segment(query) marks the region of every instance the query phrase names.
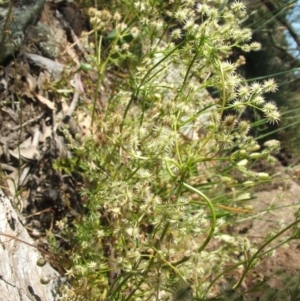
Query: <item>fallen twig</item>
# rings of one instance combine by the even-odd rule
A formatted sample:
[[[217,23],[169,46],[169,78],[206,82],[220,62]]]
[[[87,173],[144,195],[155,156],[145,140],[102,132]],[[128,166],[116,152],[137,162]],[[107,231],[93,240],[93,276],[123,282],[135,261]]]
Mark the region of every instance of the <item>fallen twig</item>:
[[[35,122],[36,122],[40,119],[45,115],[45,112],[42,113],[34,118],[31,119],[27,121],[20,125],[14,127],[9,130],[14,131],[21,129],[20,128],[24,127],[29,124]]]

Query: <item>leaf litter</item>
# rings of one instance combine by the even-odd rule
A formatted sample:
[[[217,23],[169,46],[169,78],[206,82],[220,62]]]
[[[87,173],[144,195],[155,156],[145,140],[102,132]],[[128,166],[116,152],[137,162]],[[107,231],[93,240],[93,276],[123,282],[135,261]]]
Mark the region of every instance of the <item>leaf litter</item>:
[[[85,102],[91,102],[84,93],[84,86],[78,65],[84,56],[78,48],[74,50],[70,45],[79,40],[73,32],[73,40],[68,40],[69,36],[66,32],[67,22],[61,23],[60,16],[47,2],[40,21],[35,27],[31,26],[17,56],[0,69],[0,147],[1,165],[0,184],[3,190],[26,219],[26,227],[31,235],[45,243],[48,229],[59,235],[59,229],[54,225],[60,220],[67,217],[70,227],[72,222],[83,210],[80,194],[82,179],[77,175],[65,173],[52,167],[58,158],[70,158],[72,155],[67,146],[68,142],[66,131],[73,137],[77,136],[82,137],[90,133],[90,125],[91,119],[86,111],[81,112]],[[73,10],[65,10],[71,15]],[[47,40],[43,34],[47,30]],[[53,51],[49,48],[53,46]]]

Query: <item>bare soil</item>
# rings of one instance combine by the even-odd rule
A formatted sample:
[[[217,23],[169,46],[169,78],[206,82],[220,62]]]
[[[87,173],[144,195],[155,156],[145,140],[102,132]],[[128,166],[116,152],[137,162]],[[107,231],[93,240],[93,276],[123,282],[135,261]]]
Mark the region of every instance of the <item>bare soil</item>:
[[[294,180],[290,180],[287,182],[283,182],[282,185],[275,189],[256,193],[256,198],[253,203],[257,216],[250,222],[244,222],[239,225],[237,229],[238,231],[240,227],[248,227],[247,235],[253,243],[260,245],[267,233],[273,233],[278,228],[280,224],[287,226],[295,221],[295,212],[299,209],[300,201],[300,186]],[[262,263],[255,269],[256,274],[255,277],[259,277],[260,279],[269,278],[268,282],[270,286],[275,288],[278,284],[278,281],[280,277],[274,276],[274,273],[280,270],[287,275],[297,275],[300,271],[300,239],[295,239],[286,244],[276,249],[275,255]],[[274,242],[279,243],[280,239],[292,234],[292,231],[288,231],[281,236]],[[258,281],[255,278],[251,281]],[[286,177],[289,175],[283,173]]]

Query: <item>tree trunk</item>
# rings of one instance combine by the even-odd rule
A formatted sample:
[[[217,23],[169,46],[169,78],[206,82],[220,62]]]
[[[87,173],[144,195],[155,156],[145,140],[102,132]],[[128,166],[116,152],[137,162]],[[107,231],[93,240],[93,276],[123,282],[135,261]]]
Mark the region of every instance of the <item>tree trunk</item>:
[[[10,57],[18,50],[22,43],[24,39],[26,30],[31,24],[35,24],[39,19],[41,13],[44,6],[45,0],[10,0],[6,6],[0,6],[0,63]]]
[[[36,264],[39,259],[43,259],[41,252],[34,246],[34,242],[21,222],[16,211],[12,206],[10,201],[0,189],[0,290],[1,300],[6,301],[54,301],[59,300],[57,292],[58,287],[61,285],[62,281],[58,272],[52,268],[49,262],[42,266]],[[53,279],[47,284],[41,284],[47,279]]]

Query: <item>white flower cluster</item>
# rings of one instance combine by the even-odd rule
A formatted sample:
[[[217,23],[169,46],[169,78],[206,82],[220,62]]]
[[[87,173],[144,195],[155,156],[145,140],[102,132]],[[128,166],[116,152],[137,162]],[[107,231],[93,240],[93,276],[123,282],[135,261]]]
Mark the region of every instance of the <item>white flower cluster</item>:
[[[225,185],[236,183],[227,170],[234,168],[243,175],[243,187],[252,187],[256,181],[269,180],[269,174],[255,173],[248,169],[248,161],[260,158],[273,160],[272,153],[278,151],[280,144],[274,140],[266,142],[263,151],[253,137],[249,136],[250,124],[240,116],[248,106],[261,111],[270,123],[278,123],[280,115],[274,103],[265,101],[263,94],[276,91],[276,83],[271,79],[261,82],[246,83],[236,70],[243,60],[233,63],[228,60],[233,48],[238,47],[245,51],[258,50],[261,45],[251,41],[251,29],[241,28],[239,20],[246,16],[245,6],[239,1],[232,2],[229,6],[222,0],[196,2],[192,0],[170,1],[143,1],[128,0],[120,13],[113,13],[108,10],[88,9],[95,32],[103,37],[107,32],[107,59],[98,60],[99,79],[104,73],[104,66],[109,70],[120,67],[126,61],[129,65],[129,76],[118,85],[113,85],[110,97],[97,124],[104,139],[102,144],[94,146],[94,139],[85,143],[86,152],[80,151],[81,168],[90,185],[83,193],[88,199],[88,216],[78,228],[77,236],[82,259],[76,257],[77,266],[69,273],[82,275],[81,284],[89,288],[89,276],[92,283],[97,283],[98,292],[94,291],[95,300],[157,300],[157,296],[169,292],[174,280],[193,281],[199,299],[205,296],[205,289],[209,287],[208,280],[222,271],[223,267],[233,261],[229,255],[247,251],[251,256],[255,251],[245,240],[242,245],[237,238],[223,234],[216,237],[227,247],[205,249],[215,233],[224,225],[224,219],[216,219],[213,199],[217,202],[227,194],[226,200],[242,198],[245,194],[243,189],[239,195],[234,188]],[[138,43],[138,37],[142,37],[142,45]],[[214,92],[208,93],[207,88],[211,88]],[[214,181],[217,176],[222,181]],[[188,189],[190,183],[194,188]]]

